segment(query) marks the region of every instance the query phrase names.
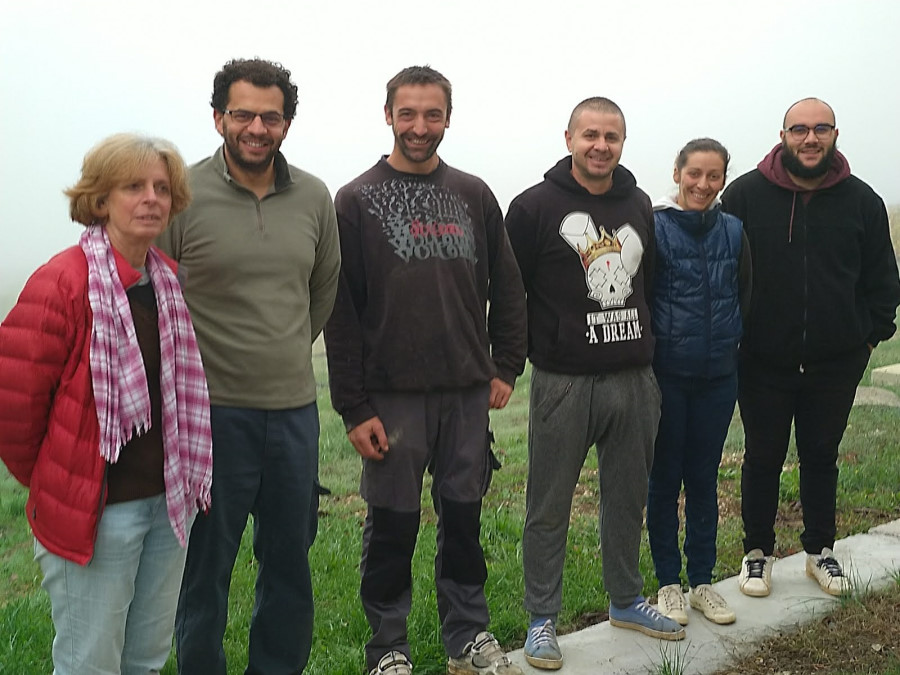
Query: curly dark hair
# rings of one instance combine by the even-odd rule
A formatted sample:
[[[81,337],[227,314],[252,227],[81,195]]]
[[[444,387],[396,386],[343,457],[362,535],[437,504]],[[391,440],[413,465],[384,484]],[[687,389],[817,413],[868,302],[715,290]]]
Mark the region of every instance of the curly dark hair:
[[[452,108],[452,86],[448,79],[439,72],[428,65],[423,66],[411,66],[402,70],[389,80],[386,86],[387,93],[386,100],[386,107],[391,111],[397,89],[402,86],[413,85],[422,85],[437,84],[444,90],[447,106],[447,118],[449,119]]]
[[[284,96],[283,116],[290,121],[295,116],[298,102],[298,88],[290,79],[291,73],[279,63],[256,58],[253,59],[234,59],[226,63],[220,71],[215,74],[212,97],[210,103],[215,110],[223,111],[227,108],[230,86],[237,81],[246,81],[257,87],[266,87],[277,86],[282,92]]]

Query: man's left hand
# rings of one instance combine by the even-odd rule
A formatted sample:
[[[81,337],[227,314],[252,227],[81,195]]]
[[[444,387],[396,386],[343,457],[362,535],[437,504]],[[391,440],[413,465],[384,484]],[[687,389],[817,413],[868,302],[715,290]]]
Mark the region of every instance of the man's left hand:
[[[490,402],[489,400],[490,409],[502,409],[507,405],[514,388],[499,378],[494,377],[490,383]]]

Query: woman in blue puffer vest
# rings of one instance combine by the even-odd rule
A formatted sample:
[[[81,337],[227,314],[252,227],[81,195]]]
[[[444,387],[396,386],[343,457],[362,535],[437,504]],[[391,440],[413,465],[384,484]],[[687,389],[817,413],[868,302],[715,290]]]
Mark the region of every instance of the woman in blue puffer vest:
[[[737,351],[742,332],[742,308],[749,307],[750,273],[749,247],[740,219],[721,211],[718,196],[724,185],[730,157],[726,149],[714,139],[703,138],[690,141],[676,156],[673,179],[677,186],[676,194],[653,205],[657,246],[651,326],[656,339],[654,367],[662,395],[662,409],[649,488],[647,523],[652,556],[659,585],[659,611],[684,625],[689,622],[681,581],[681,554],[678,543],[678,499],[683,483],[685,494],[685,552],[690,590],[687,604],[717,624],[733,623],[736,615],[711,585],[715,562],[718,513],[717,480],[723,446],[734,410],[737,392]]]

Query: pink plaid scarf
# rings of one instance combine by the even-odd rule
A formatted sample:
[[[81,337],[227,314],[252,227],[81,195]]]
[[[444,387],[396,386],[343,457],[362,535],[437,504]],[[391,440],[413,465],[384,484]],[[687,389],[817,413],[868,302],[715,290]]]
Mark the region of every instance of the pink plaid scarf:
[[[168,517],[181,546],[187,543],[187,523],[197,508],[209,509],[212,472],[212,447],[207,384],[192,324],[176,276],[152,246],[147,253],[147,268],[157,300],[160,343],[164,473]],[[115,463],[122,447],[135,435],[140,435],[150,428],[151,408],[145,370],[126,293],[118,274],[116,262],[105,228],[95,224],[86,229],[79,242],[88,262],[88,297],[93,315],[90,357],[93,390],[100,429],[100,454],[108,462]]]

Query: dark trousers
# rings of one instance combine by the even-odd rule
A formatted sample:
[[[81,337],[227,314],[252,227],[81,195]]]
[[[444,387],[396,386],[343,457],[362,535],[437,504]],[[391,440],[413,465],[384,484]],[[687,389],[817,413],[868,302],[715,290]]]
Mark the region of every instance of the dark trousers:
[[[687,575],[691,587],[711,583],[712,573],[716,560],[716,541],[718,514],[717,481],[723,446],[734,410],[737,393],[737,373],[713,379],[676,376],[656,373],[662,396],[661,414],[649,484],[647,511],[647,526],[653,561],[660,587],[681,582],[681,554],[678,543],[678,499],[683,483],[685,495],[685,535],[684,550],[687,561]]]
[[[461,390],[429,393],[396,393],[370,392],[370,401],[383,424],[391,446],[382,461],[364,460],[361,491],[369,506],[363,534],[360,598],[373,635],[365,647],[367,666],[371,670],[389,649],[411,655],[406,627],[412,599],[411,565],[419,526],[422,485],[426,468],[433,472],[432,498],[437,518],[437,550],[434,567],[438,611],[444,648],[450,657],[460,657],[467,643],[488,626],[489,614],[484,589],[487,571],[480,539],[481,501],[490,477],[489,446],[487,438],[489,391],[487,384]]]
[[[742,514],[745,533],[744,550],[761,549],[765,555],[773,555],[775,543],[774,527],[779,498],[779,484],[793,422],[800,469],[800,497],[803,513],[804,532],[800,536],[805,552],[819,554],[824,547],[833,547],[836,533],[835,516],[838,471],[837,462],[839,445],[846,427],[856,390],[868,360],[868,348],[863,346],[840,359],[805,367],[803,371],[773,368],[765,362],[745,355],[740,362],[738,401],[745,434],[745,451],[742,470]]]
[[[211,407],[214,456],[211,510],[197,517],[191,535],[177,612],[175,633],[179,674],[226,675],[226,661],[222,643],[227,621],[228,596],[232,570],[249,514],[253,514],[254,530],[253,546],[258,568],[250,630],[247,675],[293,675],[302,672],[308,662],[313,631],[313,600],[308,553],[316,535],[318,499],[317,487],[319,422],[315,403],[301,408],[273,411],[217,406]]]

